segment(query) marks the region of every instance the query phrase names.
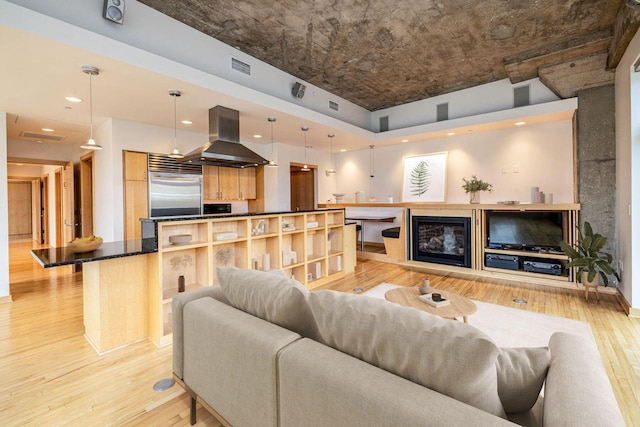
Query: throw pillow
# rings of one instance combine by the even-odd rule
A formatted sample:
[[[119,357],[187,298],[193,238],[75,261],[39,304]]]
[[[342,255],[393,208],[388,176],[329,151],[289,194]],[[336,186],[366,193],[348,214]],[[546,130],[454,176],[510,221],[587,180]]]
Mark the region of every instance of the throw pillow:
[[[496,362],[498,379],[498,393],[506,413],[516,413],[528,411],[534,406],[537,401],[548,371],[551,356],[548,346],[538,348],[502,348]]]
[[[301,284],[278,271],[268,272],[230,267],[218,267],[217,272],[220,285],[222,290],[233,307],[298,333],[303,336],[315,339],[317,335],[317,329],[307,301],[308,290]]]
[[[496,364],[499,348],[481,331],[464,323],[443,319],[415,309],[407,308],[375,298],[325,290],[311,293],[309,299],[312,312],[318,326],[319,340],[325,344],[366,362],[485,411],[504,418],[505,414],[498,395]]]

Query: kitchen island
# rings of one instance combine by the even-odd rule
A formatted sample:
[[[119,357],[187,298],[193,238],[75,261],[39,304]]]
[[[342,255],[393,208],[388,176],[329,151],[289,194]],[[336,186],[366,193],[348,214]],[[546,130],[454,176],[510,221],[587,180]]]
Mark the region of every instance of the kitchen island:
[[[35,249],[31,251],[35,259],[45,268],[67,265],[83,264],[83,321],[85,328],[85,337],[99,354],[139,340],[144,339],[148,336],[148,270],[149,256],[155,257],[157,250],[144,248],[140,239],[131,241],[106,242],[98,249],[84,253],[74,253],[65,247],[59,248]]]
[[[217,284],[217,266],[231,266],[264,270],[281,269],[310,289],[354,271],[356,261],[355,224],[345,225],[343,208],[300,212],[226,214],[142,219],[143,239],[123,242],[105,242],[101,248],[85,254],[74,254],[65,248],[38,249],[31,252],[43,267],[47,267],[83,263],[83,304],[85,336],[99,354],[147,338],[159,346],[167,345],[172,341],[171,318],[171,300],[183,288],[189,290]]]

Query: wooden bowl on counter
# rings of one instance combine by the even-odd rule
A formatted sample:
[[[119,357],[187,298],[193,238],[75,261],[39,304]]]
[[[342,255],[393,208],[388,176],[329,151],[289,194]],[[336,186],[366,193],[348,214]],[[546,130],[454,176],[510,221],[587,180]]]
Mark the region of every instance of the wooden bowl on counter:
[[[67,247],[71,252],[76,253],[83,253],[92,251],[97,249],[102,246],[103,242],[103,238],[95,238],[97,239],[83,241],[77,239],[69,243]]]

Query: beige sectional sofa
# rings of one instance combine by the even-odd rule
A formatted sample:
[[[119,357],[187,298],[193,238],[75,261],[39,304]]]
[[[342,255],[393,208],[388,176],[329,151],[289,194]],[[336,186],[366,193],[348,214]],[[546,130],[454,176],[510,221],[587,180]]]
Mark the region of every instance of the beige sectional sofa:
[[[238,427],[249,426],[315,427],[320,426],[490,426],[515,425],[560,426],[623,426],[624,422],[595,345],[584,338],[566,333],[554,333],[547,348],[523,349],[500,349],[485,335],[474,327],[373,298],[330,291],[307,292],[303,286],[283,275],[222,267],[218,272],[221,285],[180,294],[173,300],[174,376],[192,397],[192,425],[195,421],[196,402],[201,403],[225,424]],[[544,381],[544,397],[538,395]]]

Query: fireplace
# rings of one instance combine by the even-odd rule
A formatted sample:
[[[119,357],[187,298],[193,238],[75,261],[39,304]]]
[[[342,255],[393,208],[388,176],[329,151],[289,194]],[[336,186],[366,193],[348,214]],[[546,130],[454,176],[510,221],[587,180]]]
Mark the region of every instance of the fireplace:
[[[471,268],[471,219],[466,217],[412,216],[412,259],[420,261],[466,267]]]

